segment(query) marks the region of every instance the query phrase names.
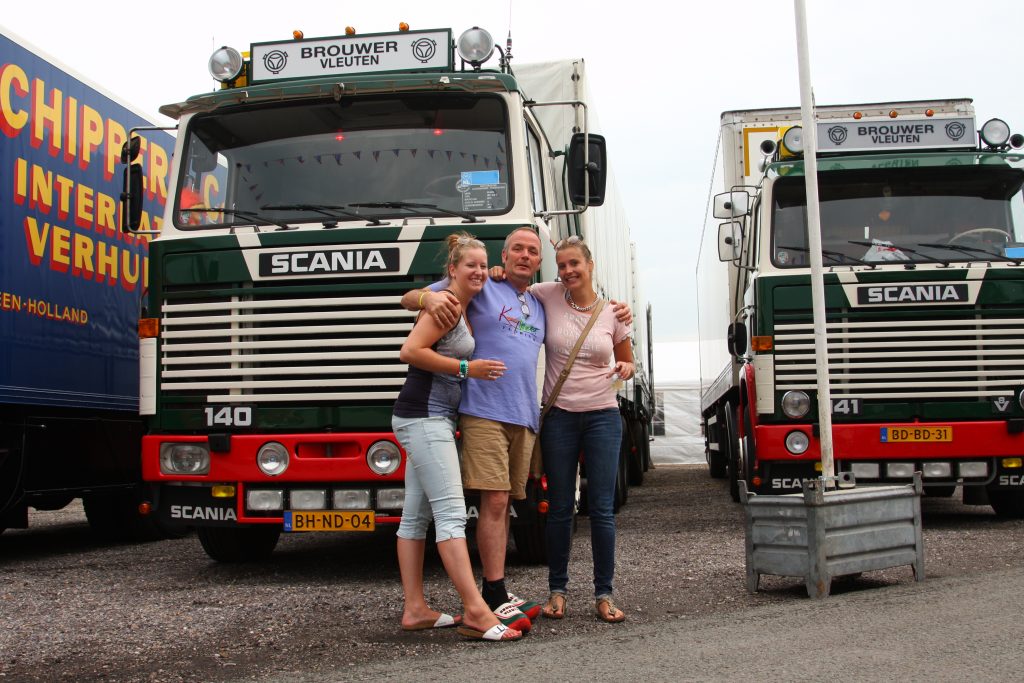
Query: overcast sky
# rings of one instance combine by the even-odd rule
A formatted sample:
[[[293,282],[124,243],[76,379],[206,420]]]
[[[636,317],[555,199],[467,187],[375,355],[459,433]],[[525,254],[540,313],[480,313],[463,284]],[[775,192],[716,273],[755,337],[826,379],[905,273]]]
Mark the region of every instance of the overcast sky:
[[[511,28],[515,63],[574,57],[586,58],[591,92],[639,253],[646,298],[653,304],[657,342],[696,335],[695,268],[721,114],[725,110],[799,105],[793,0],[735,0],[727,2],[604,1],[581,3],[540,0],[332,2],[199,2],[157,3],[110,0],[86,6],[75,0],[7,1],[0,19],[3,26],[159,121],[158,106],[213,88],[206,62],[214,47],[226,44],[246,51],[250,43],[289,38],[294,28],[310,37],[342,34],[347,24],[364,33],[391,31],[403,20],[414,29],[451,28],[456,36],[474,24],[488,29],[501,44]],[[1015,28],[1023,7],[1019,0],[860,0],[856,1],[808,0],[811,69],[817,103],[830,104],[964,97],[974,98],[979,122],[998,115],[1016,132],[1024,132],[1024,100],[1019,85],[1024,62]]]

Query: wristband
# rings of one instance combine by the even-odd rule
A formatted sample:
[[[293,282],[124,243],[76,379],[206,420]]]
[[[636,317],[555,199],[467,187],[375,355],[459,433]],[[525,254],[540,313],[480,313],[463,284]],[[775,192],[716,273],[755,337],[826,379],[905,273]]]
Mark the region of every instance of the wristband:
[[[427,291],[422,291],[418,299],[418,307],[421,311],[423,308],[423,304],[422,304],[424,296],[426,295]]]
[[[459,364],[459,368],[458,375],[461,379],[467,378],[469,374],[469,364],[467,360],[460,360]]]

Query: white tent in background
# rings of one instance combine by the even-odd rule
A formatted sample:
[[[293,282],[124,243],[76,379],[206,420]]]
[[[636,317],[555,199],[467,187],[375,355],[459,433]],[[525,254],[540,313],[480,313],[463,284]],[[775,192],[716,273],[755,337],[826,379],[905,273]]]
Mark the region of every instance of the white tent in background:
[[[656,464],[674,464],[705,463],[704,442],[700,429],[700,391],[698,341],[692,340],[654,343],[654,386],[658,407],[655,419],[654,440],[651,445],[652,461]]]

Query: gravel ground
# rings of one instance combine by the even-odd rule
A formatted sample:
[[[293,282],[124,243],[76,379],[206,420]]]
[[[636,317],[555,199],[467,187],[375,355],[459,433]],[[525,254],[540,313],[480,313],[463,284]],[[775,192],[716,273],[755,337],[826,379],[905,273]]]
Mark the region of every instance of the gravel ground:
[[[114,681],[218,681],[297,676],[348,670],[357,679],[361,665],[409,656],[450,654],[464,649],[495,646],[465,642],[451,631],[403,633],[399,628],[401,597],[391,529],[364,535],[290,535],[283,538],[272,560],[258,565],[219,565],[207,559],[194,536],[142,545],[103,544],[94,539],[78,506],[57,512],[33,514],[31,530],[5,532],[0,538],[0,679],[6,681],[101,680]],[[625,624],[610,627],[592,617],[588,522],[581,518],[573,552],[568,617],[560,622],[541,620],[528,638],[553,641],[586,634],[613,635],[615,646],[627,646],[631,631],[642,625],[759,608],[806,598],[801,578],[763,577],[759,594],[746,594],[742,510],[728,500],[724,482],[709,479],[701,466],[663,466],[649,473],[645,486],[631,490],[629,503],[620,514],[616,595],[629,617]],[[927,577],[933,578],[966,576],[1018,566],[1024,548],[1024,522],[997,519],[987,507],[965,507],[956,499],[923,499]],[[507,583],[518,594],[538,599],[546,594],[546,569],[518,563],[511,552]],[[435,553],[427,555],[427,595],[440,610],[456,611],[459,604]],[[909,566],[870,573],[832,587],[835,594],[914,582]]]

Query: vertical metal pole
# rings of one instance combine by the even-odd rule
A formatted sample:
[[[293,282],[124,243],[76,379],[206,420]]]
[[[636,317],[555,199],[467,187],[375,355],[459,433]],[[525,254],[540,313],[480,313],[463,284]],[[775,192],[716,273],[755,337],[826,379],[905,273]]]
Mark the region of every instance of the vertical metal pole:
[[[804,162],[809,246],[811,266],[811,285],[817,377],[817,389],[822,471],[823,477],[834,477],[832,430],[825,301],[821,239],[820,214],[818,196],[816,123],[814,116],[814,106],[810,72],[805,4],[804,0],[794,0],[795,8],[802,123],[804,139]],[[826,488],[834,486],[833,482],[826,479]]]

